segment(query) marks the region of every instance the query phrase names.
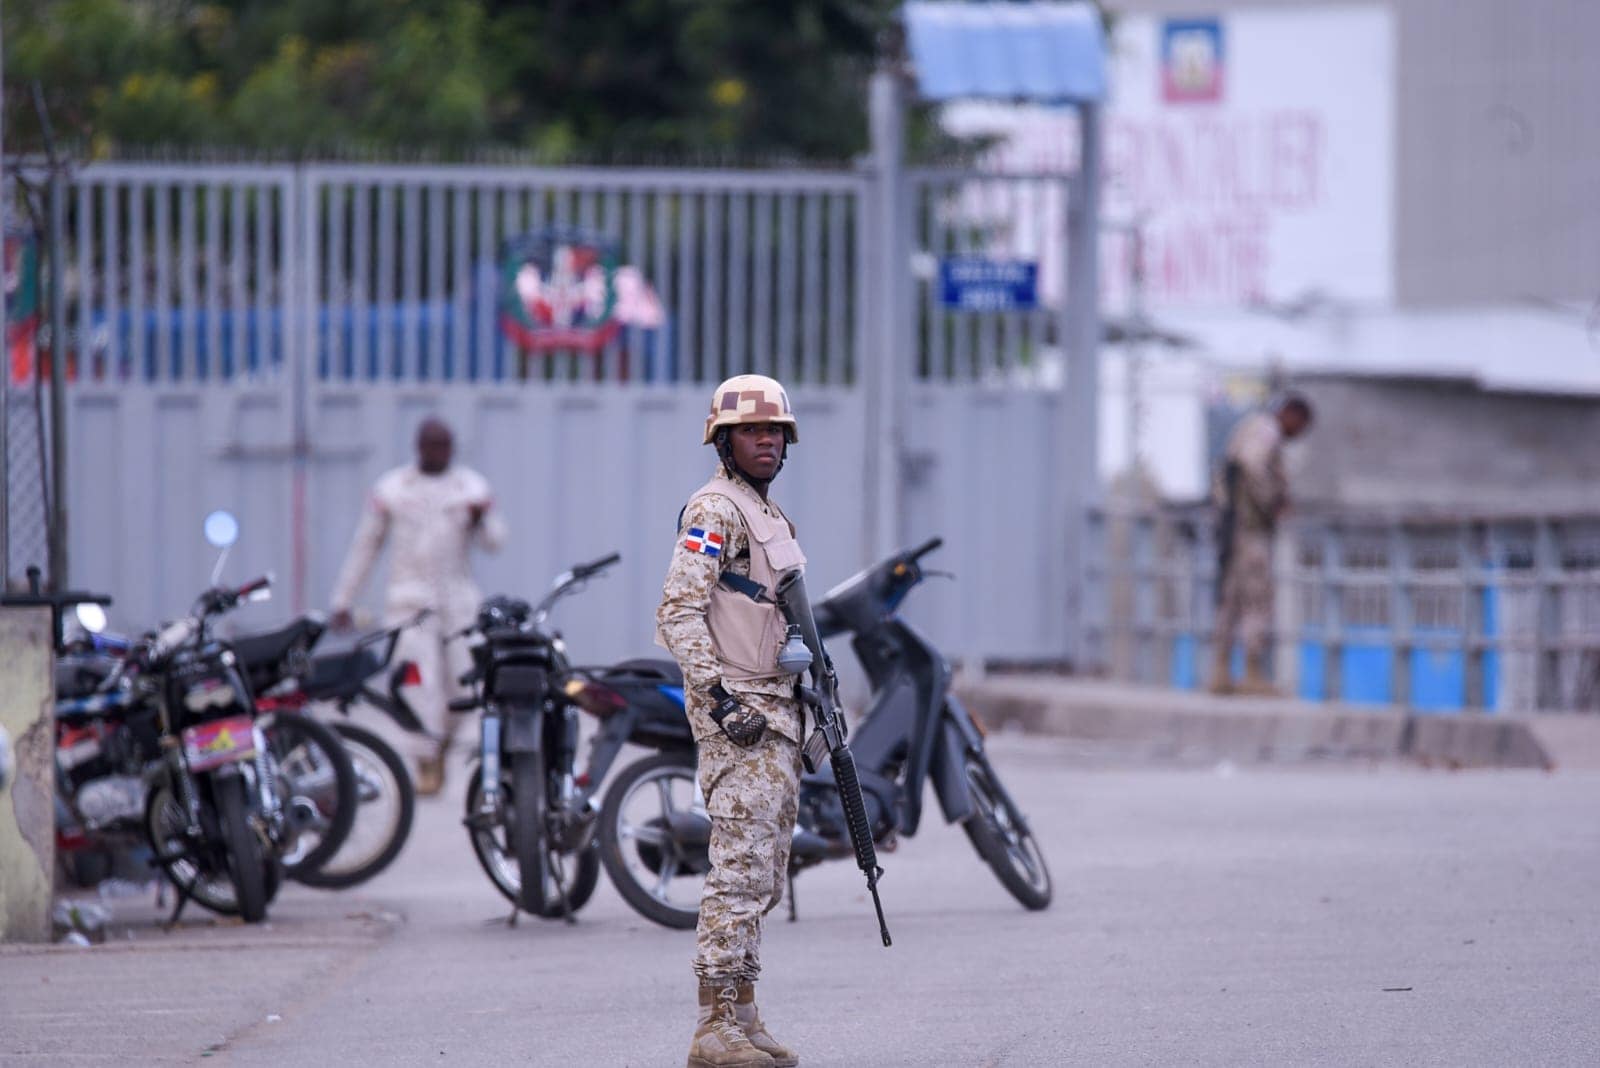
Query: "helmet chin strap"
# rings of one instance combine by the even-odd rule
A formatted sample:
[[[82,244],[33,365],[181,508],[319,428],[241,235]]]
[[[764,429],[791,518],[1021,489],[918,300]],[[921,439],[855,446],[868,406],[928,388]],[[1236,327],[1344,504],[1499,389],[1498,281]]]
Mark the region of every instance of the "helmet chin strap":
[[[728,428],[724,427],[717,431],[714,441],[719,457],[726,471],[732,476],[739,478],[754,487],[760,488],[770,485],[771,479],[760,479],[743,470],[735,461]],[[774,477],[781,471],[786,459],[788,442],[786,438],[779,456],[779,463],[774,472]]]

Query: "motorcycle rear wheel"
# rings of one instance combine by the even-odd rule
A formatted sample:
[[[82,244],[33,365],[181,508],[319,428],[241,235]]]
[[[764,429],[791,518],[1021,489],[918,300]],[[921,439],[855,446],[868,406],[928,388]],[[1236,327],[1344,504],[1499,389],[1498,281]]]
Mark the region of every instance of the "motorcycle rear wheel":
[[[372,879],[396,859],[409,838],[415,811],[415,787],[401,755],[375,732],[351,723],[336,721],[328,725],[338,735],[356,773],[358,801],[352,827],[340,849],[316,870],[296,874],[298,881],[319,889],[344,889]]]
[[[685,846],[672,838],[668,818],[680,807],[693,805],[697,768],[694,752],[667,751],[638,761],[621,770],[606,793],[600,819],[600,856],[613,883],[627,903],[647,919],[672,929],[692,929],[697,927],[701,882],[675,887],[676,881],[705,875],[710,865],[706,848]]]
[[[521,878],[508,821],[497,822],[486,826],[475,824],[474,819],[479,810],[482,793],[481,768],[475,768],[469,784],[466,807],[470,841],[475,855],[489,880],[507,900],[521,907]],[[582,852],[562,854],[560,880],[568,908],[575,913],[587,903],[597,886],[601,866],[598,840],[592,839]],[[556,891],[553,871],[545,896],[548,903],[546,909],[536,915],[549,919],[561,918],[565,913],[562,902],[563,893]],[[514,806],[515,784],[502,781],[502,791],[513,795],[504,799],[502,809]]]
[[[303,882],[339,851],[353,826],[359,804],[356,775],[350,758],[339,737],[331,728],[303,714],[277,714],[258,720],[276,761],[280,795],[290,832],[282,862],[286,876]]]
[[[1053,894],[1052,880],[1039,847],[1030,830],[1019,826],[1011,819],[991,772],[985,765],[973,762],[966,769],[968,789],[974,810],[962,826],[977,852],[1009,892],[1029,910],[1043,910],[1050,904]]]

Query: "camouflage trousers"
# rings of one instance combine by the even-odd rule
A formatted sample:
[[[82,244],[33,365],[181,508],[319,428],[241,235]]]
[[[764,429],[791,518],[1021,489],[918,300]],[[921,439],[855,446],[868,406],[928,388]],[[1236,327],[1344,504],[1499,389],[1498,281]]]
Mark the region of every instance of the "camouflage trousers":
[[[1272,629],[1274,609],[1274,585],[1272,567],[1273,539],[1270,533],[1255,531],[1241,531],[1236,534],[1228,567],[1222,579],[1222,593],[1215,620],[1215,640],[1228,649],[1236,639],[1242,644],[1247,657],[1264,655]]]
[[[801,765],[799,747],[793,741],[771,732],[753,747],[744,748],[720,735],[705,738],[698,744],[698,780],[711,819],[710,866],[700,903],[694,969],[701,982],[754,981],[759,977],[763,917],[782,901],[797,810],[798,785]],[[763,709],[771,720],[775,714],[795,715],[794,701],[769,697],[772,707]]]

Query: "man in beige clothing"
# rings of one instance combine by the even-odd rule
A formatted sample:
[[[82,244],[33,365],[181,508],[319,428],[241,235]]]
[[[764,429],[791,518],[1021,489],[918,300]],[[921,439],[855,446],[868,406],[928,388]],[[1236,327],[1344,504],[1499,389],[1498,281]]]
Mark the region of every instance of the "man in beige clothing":
[[[1304,433],[1312,421],[1312,409],[1306,398],[1289,394],[1268,411],[1257,411],[1242,418],[1230,435],[1214,490],[1214,499],[1221,512],[1218,603],[1213,638],[1210,692],[1273,695],[1267,661],[1274,607],[1273,544],[1277,522],[1289,506],[1289,491],[1283,463],[1283,445]],[[1236,687],[1231,680],[1229,662],[1235,639],[1244,644],[1245,676]]]
[[[462,692],[458,679],[471,665],[465,642],[447,642],[446,637],[472,622],[481,596],[471,576],[470,549],[498,550],[507,536],[506,525],[494,509],[489,482],[475,470],[453,462],[453,436],[446,423],[430,417],[418,429],[416,462],[388,471],[375,484],[333,592],[331,621],[337,630],[351,626],[353,604],[386,542],[390,545],[390,565],[384,617],[391,626],[426,608],[432,613],[420,624],[402,632],[394,657],[417,663],[422,681],[408,698],[432,737],[407,736],[417,768],[417,794],[436,795],[443,786],[443,755],[452,724],[447,702]]]

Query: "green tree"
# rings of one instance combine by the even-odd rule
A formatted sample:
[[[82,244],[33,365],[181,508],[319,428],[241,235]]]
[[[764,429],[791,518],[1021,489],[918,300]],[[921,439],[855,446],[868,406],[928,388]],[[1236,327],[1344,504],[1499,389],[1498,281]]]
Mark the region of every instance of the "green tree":
[[[99,155],[130,147],[203,146],[296,156],[365,151],[463,156],[501,149],[533,150],[553,160],[683,158],[846,158],[865,149],[864,83],[899,0],[414,0],[9,0],[3,5],[8,148],[36,149],[40,143],[30,90],[38,82],[58,132]]]

